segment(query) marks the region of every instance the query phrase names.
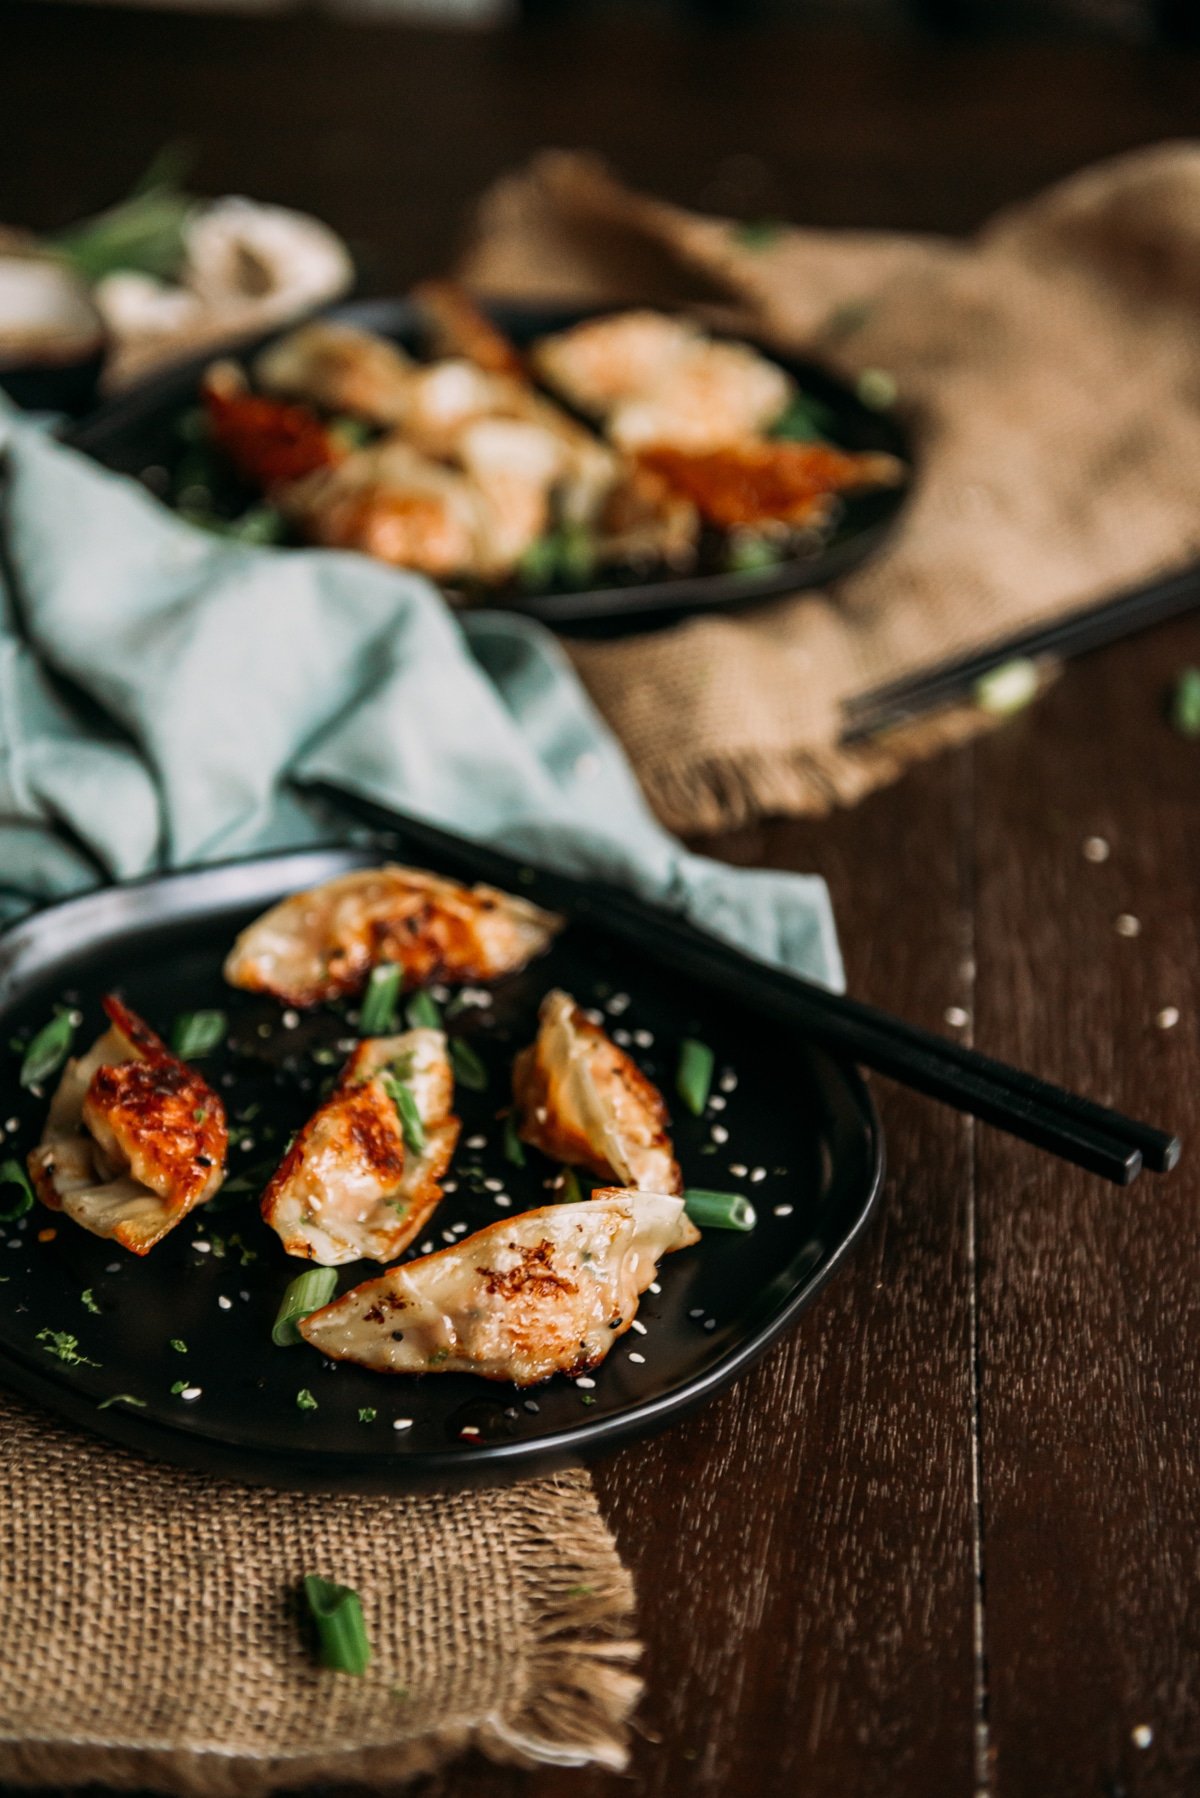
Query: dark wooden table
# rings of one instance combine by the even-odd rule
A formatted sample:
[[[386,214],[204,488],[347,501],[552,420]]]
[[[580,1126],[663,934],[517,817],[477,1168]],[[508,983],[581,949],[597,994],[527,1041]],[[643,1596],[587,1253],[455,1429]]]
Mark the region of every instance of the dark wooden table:
[[[1195,1165],[1121,1193],[881,1082],[890,1167],[885,1204],[855,1264],[746,1381],[684,1427],[596,1469],[602,1503],[639,1581],[648,1685],[629,1780],[592,1772],[522,1774],[467,1760],[423,1788],[426,1798],[740,1798],[1182,1798],[1200,1791],[1200,1589],[1196,1503],[1200,1433],[1200,1181]],[[203,191],[242,190],[321,212],[366,251],[375,287],[395,289],[448,263],[470,199],[492,176],[547,142],[599,147],[627,176],[687,203],[829,223],[968,230],[992,208],[1107,152],[1194,129],[1200,117],[1200,64],[1127,48],[1052,43],[971,47],[836,35],[674,37],[608,25],[493,37],[438,36],[301,19],[256,22],[15,6],[0,13],[0,207],[12,221],[53,227],[113,198],[167,138],[193,138]],[[1163,697],[1181,664],[1200,661],[1200,622],[1186,621],[1078,665],[1036,710],[846,814],[818,823],[764,825],[708,847],[737,861],[820,870],[833,886],[854,991],[935,1028],[958,1005],[981,1045],[1195,1137],[1200,1098],[1200,752],[1164,724]],[[1091,834],[1112,846],[1101,864],[1081,852]],[[1126,911],[1141,921],[1133,938],[1113,928]]]

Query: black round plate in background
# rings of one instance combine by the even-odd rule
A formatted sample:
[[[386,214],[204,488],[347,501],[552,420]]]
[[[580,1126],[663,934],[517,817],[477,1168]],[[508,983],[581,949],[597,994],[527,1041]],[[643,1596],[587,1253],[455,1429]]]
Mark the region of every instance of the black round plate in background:
[[[527,593],[512,585],[497,593],[495,603],[560,627],[604,627],[748,605],[779,594],[826,585],[858,566],[879,548],[899,516],[911,485],[911,475],[895,487],[844,497],[837,525],[809,549],[771,567],[749,572],[698,572],[682,575],[639,576],[588,589]],[[218,353],[213,352],[161,370],[105,404],[66,433],[66,440],[112,470],[141,479],[157,495],[165,491],[183,450],[179,421],[196,405],[201,375]],[[912,469],[909,437],[894,416],[866,406],[846,384],[821,367],[759,346],[794,377],[802,391],[828,409],[830,439],[847,450],[888,451]],[[417,354],[425,334],[417,306],[408,299],[355,302],[332,309],[325,315],[391,339]],[[549,331],[564,329],[596,314],[595,309],[493,304],[486,310],[520,348]],[[220,353],[246,357],[285,333],[277,331],[229,347]]]
[[[467,1375],[388,1376],[325,1360],[305,1345],[276,1349],[269,1334],[283,1288],[299,1269],[258,1215],[259,1179],[241,1197],[220,1194],[140,1259],[39,1206],[0,1228],[0,1381],[128,1447],[210,1472],[287,1488],[381,1492],[505,1479],[548,1470],[661,1426],[713,1395],[765,1349],[821,1287],[864,1225],[881,1185],[882,1145],[875,1109],[855,1071],[631,954],[623,957],[576,922],[541,961],[493,989],[492,1004],[462,1008],[447,1025],[476,1048],[489,1071],[488,1091],[455,1095],[464,1126],[447,1194],[412,1256],[464,1223],[472,1230],[550,1200],[555,1167],[530,1149],[523,1168],[506,1159],[496,1114],[509,1103],[512,1054],[532,1038],[540,997],[555,984],[605,1013],[607,1023],[670,1097],[681,1037],[698,1036],[717,1052],[716,1107],[697,1120],[676,1104],[673,1134],[688,1185],[746,1191],[759,1213],[751,1234],[709,1230],[695,1247],[665,1258],[637,1320],[586,1382],[559,1377],[524,1392]],[[99,997],[115,987],[163,1035],[182,1011],[217,1005],[228,1012],[231,1044],[198,1064],[221,1093],[231,1118],[230,1174],[273,1165],[355,1035],[351,1018],[331,1008],[300,1016],[222,985],[221,962],[237,929],[278,897],[379,857],[356,850],[318,850],[214,867],[106,889],[38,912],[0,938],[0,1157],[23,1155],[37,1142],[49,1099],[18,1088],[22,1044],[61,1001],[82,1012],[76,1047],[87,1047],[103,1027]],[[339,1270],[339,1292],[382,1271],[366,1261]]]

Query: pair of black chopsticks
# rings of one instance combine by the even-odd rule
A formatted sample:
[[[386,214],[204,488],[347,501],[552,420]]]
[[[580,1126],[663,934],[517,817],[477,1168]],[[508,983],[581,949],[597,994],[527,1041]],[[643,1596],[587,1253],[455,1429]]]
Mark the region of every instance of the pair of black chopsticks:
[[[873,1008],[755,959],[617,887],[538,870],[531,885],[527,863],[322,782],[306,784],[301,791],[379,831],[397,834],[404,852],[433,858],[441,872],[465,880],[484,879],[584,921],[591,929],[630,946],[684,978],[696,979],[729,999],[836,1052],[1090,1170],[1119,1185],[1129,1184],[1144,1167],[1163,1174],[1175,1166],[1181,1149],[1176,1137]]]

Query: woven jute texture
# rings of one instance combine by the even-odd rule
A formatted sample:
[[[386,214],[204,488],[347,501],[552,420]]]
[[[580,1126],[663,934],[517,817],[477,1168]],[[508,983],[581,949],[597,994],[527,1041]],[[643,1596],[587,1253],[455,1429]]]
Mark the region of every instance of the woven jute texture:
[[[970,242],[798,229],[753,234],[626,191],[590,157],[549,152],[486,196],[461,273],[477,289],[497,295],[701,305],[719,322],[807,352],[851,377],[871,368],[891,374],[917,448],[919,483],[896,539],[880,557],[827,593],[791,596],[740,614],[687,622],[664,632],[571,649],[592,694],[621,737],[657,812],[679,832],[721,830],[765,812],[807,813],[850,802],[899,774],[909,762],[984,725],[983,714],[962,710],[860,749],[839,748],[843,702],[891,680],[1007,638],[1196,559],[1200,543],[1200,145],[1157,146],[1097,167],[998,217]]]
[[[52,1785],[96,1783],[177,1793],[250,1794],[320,1780],[394,1786],[473,1743],[495,1758],[524,1764],[624,1763],[624,1723],[639,1691],[628,1625],[633,1594],[584,1474],[576,1472],[482,1493],[404,1498],[315,1498],[227,1484],[156,1465],[61,1427],[0,1394],[0,1604],[5,1626],[0,1662],[0,1783]],[[296,1584],[309,1571],[354,1586],[361,1596],[374,1660],[362,1679],[318,1669],[297,1603]]]

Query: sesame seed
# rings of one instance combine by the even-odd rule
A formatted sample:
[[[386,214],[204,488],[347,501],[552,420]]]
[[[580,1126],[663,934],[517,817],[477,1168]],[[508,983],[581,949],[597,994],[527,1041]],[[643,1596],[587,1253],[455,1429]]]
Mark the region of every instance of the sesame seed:
[[[511,1196],[506,1193],[501,1192],[494,1195],[494,1202],[498,1207],[506,1209],[510,1207],[512,1203]]]
[[[240,1151],[249,1152],[253,1150],[255,1146],[254,1138],[248,1137],[241,1140],[239,1144]]]
[[[645,1048],[651,1047],[655,1040],[652,1032],[643,1028],[636,1030],[633,1034],[633,1041],[638,1047]]]
[[[689,1310],[688,1314],[689,1318],[695,1319],[703,1317],[703,1308],[694,1308]]]
[[[1115,920],[1115,927],[1117,934],[1127,938],[1133,938],[1139,935],[1141,930],[1140,920],[1134,915],[1127,913],[1121,913]]]
[[[1087,862],[1098,864],[1105,862],[1111,853],[1109,843],[1101,836],[1090,836],[1083,840],[1082,851]]]
[[[752,1183],[759,1183],[767,1178],[767,1171],[765,1167],[759,1166],[750,1170],[749,1179]]]
[[[120,1263],[107,1264],[104,1270],[106,1274],[114,1274],[118,1273],[122,1270]]]
[[[488,1178],[483,1181],[485,1190],[495,1193],[503,1190],[503,1182],[495,1178]]]
[[[244,1302],[249,1302],[251,1297],[251,1292],[247,1289],[240,1289],[238,1297]]]
[[[466,1232],[468,1228],[466,1221],[458,1221],[451,1228],[453,1233],[457,1236]]]
[[[205,1253],[211,1253],[211,1245],[208,1241],[197,1239],[192,1244],[193,1248],[198,1252]]]
[[[218,1306],[223,1310],[230,1310],[232,1307],[232,1300],[224,1295],[218,1295]]]
[[[716,1320],[713,1318],[708,1318],[704,1321],[703,1328],[707,1331],[711,1331],[715,1329],[716,1325]]]
[[[635,1318],[631,1322],[631,1326],[634,1331],[641,1335],[647,1334],[646,1326],[639,1320]]]
[[[182,1399],[189,1402],[199,1398],[202,1394],[202,1389],[198,1386],[184,1387],[180,1395]]]
[[[614,993],[607,1002],[606,1009],[611,1016],[621,1016],[628,1008],[631,1002],[628,994],[622,992]]]
[[[587,1376],[581,1376],[574,1381],[577,1387],[584,1389],[592,1389],[595,1385],[595,1380]]]
[[[721,1075],[718,1083],[721,1092],[728,1094],[737,1089],[737,1075],[733,1070],[727,1069]]]
[[[782,1204],[773,1208],[773,1214],[778,1217],[786,1217],[793,1214],[794,1207],[789,1204]]]
[[[455,1242],[455,1232],[451,1229],[441,1231],[442,1241],[448,1244]]]
[[[450,1195],[454,1193],[458,1190],[458,1181],[455,1179],[449,1179],[443,1182],[443,1194]]]
[[[271,1026],[267,1023],[263,1023],[257,1026],[257,1035],[264,1040],[269,1038],[271,1034]]]
[[[1153,1742],[1153,1731],[1149,1725],[1143,1724],[1135,1727],[1132,1732],[1132,1738],[1134,1745],[1140,1749],[1147,1749]]]
[[[645,1357],[641,1354],[637,1352],[630,1352],[628,1357],[629,1361],[640,1365],[645,1363]]]
[[[288,1030],[294,1030],[299,1024],[299,1014],[295,1010],[290,1009],[283,1011],[281,1021],[284,1028]]]
[[[595,1008],[584,1009],[583,1015],[589,1023],[597,1027],[601,1027],[604,1021],[604,1016],[602,1012]]]
[[[5,1128],[8,1133],[13,1133],[19,1130],[19,1119],[14,1116],[7,1119],[5,1124]]]
[[[948,1006],[943,1014],[945,1023],[954,1028],[964,1028],[970,1023],[970,1015],[967,1010],[959,1006]]]
[[[70,1024],[74,1027],[78,1028],[83,1022],[83,1012],[77,1008],[72,1008],[68,1014]]]
[[[741,1163],[732,1163],[729,1170],[731,1175],[737,1178],[745,1178],[748,1173],[748,1169],[746,1165]]]
[[[717,1144],[721,1145],[727,1142],[729,1137],[729,1131],[723,1124],[715,1124],[712,1128],[710,1133],[712,1141]]]
[[[413,1419],[400,1417],[393,1420],[392,1426],[395,1431],[403,1431],[409,1429],[413,1426]]]
[[[718,1093],[711,1095],[708,1101],[709,1109],[715,1111],[723,1111],[726,1107],[727,1102],[725,1098]]]
[[[472,1150],[480,1150],[486,1147],[487,1141],[486,1136],[477,1134],[470,1137],[466,1140],[465,1147]]]
[[[532,1414],[536,1414],[540,1412],[540,1407],[536,1400],[528,1399],[523,1402],[523,1408],[528,1412]]]
[[[1155,1020],[1158,1027],[1162,1029],[1171,1029],[1179,1022],[1180,1016],[1179,1009],[1174,1006],[1168,1006],[1159,1011]]]
[[[433,999],[440,1004],[444,1004],[449,999],[449,989],[441,983],[434,983],[429,987],[430,994]]]
[[[660,1294],[662,1289],[658,1282],[651,1282],[648,1289],[651,1293]]]
[[[622,1028],[617,1028],[612,1033],[613,1040],[619,1047],[626,1048],[631,1045],[632,1039],[629,1031]]]
[[[420,1250],[421,1254],[428,1255],[434,1253],[435,1243],[430,1239],[422,1244]]]

